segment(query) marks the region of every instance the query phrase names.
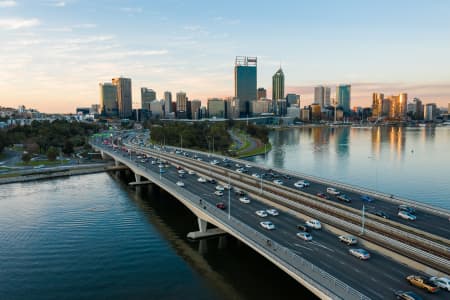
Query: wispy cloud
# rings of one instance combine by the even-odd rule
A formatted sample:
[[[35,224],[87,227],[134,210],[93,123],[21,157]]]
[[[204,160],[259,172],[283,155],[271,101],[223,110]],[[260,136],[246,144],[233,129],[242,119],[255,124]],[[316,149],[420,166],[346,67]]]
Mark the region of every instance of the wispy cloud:
[[[142,13],[143,11],[143,9],[139,7],[124,7],[120,8],[120,10],[127,13],[131,15],[139,13]]]
[[[67,3],[66,1],[55,0],[57,1],[51,1],[47,4],[54,7],[64,7],[68,4]]]
[[[41,23],[40,22],[39,20],[35,18],[30,19],[14,18],[3,18],[5,19],[0,19],[0,29],[13,30],[32,27],[37,26]]]
[[[0,1],[0,8],[2,8],[13,7],[17,5],[17,2],[12,0],[7,0],[9,1]]]
[[[220,16],[213,18],[214,21],[222,24],[229,25],[236,25],[240,23],[240,20],[238,19],[233,19],[227,18]]]

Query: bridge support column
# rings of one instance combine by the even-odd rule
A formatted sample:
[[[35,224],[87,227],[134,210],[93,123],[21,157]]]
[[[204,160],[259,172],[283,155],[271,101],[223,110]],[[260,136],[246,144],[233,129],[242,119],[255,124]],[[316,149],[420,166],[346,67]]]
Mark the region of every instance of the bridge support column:
[[[207,228],[207,221],[202,219],[198,216],[198,221],[199,231],[193,232],[189,232],[187,236],[188,238],[193,239],[201,239],[225,234],[226,232],[218,228],[208,229]]]
[[[120,161],[116,160],[115,161],[115,165],[116,167],[120,166]],[[103,154],[102,155],[103,157]]]
[[[136,183],[140,183],[141,181],[141,175],[139,175],[135,173],[134,176],[135,174],[135,179]]]

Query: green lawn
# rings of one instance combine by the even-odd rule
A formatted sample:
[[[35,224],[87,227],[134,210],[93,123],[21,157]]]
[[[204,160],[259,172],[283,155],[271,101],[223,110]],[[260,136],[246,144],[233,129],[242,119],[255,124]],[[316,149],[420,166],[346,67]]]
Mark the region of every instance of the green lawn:
[[[8,173],[6,174],[0,174],[0,178],[6,178],[20,176],[20,174],[14,173]]]
[[[40,160],[36,161],[31,161],[27,163],[24,162],[20,162],[15,165],[18,166],[34,166],[45,165],[45,166],[60,165],[61,163],[61,161],[59,160],[52,161],[46,160]],[[62,165],[70,161],[66,159],[65,159],[63,160],[62,160]]]
[[[238,154],[238,158],[248,157],[257,155],[264,154],[266,149],[268,153],[272,148],[272,146],[269,142],[265,149],[264,145],[249,152],[242,152]]]

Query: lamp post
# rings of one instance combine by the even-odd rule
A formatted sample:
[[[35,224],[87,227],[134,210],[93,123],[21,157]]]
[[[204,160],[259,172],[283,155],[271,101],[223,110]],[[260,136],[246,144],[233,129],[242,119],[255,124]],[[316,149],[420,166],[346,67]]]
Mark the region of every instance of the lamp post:
[[[231,193],[230,176],[230,172],[228,172],[228,219],[230,219],[231,215]]]
[[[363,202],[362,213],[362,220],[361,229],[361,233],[359,234],[363,235],[364,233],[365,217],[365,207]]]

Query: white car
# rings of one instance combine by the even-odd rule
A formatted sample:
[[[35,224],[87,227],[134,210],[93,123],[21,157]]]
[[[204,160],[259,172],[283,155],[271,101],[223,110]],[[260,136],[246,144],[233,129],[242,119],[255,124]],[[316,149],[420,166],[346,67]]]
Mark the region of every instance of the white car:
[[[312,236],[307,232],[299,232],[295,235],[298,235],[296,236],[306,241],[310,241],[312,240]]]
[[[252,177],[259,178],[260,178],[260,175],[258,173],[254,173],[253,172]]]
[[[310,185],[310,183],[308,181],[304,180],[298,180],[300,181],[296,181],[301,184],[305,187],[311,186]]]
[[[202,161],[203,159],[199,157],[197,159],[198,161]]]
[[[185,170],[181,169],[177,171],[179,172],[177,173],[181,174],[185,174],[187,172]]]
[[[297,188],[304,188],[305,187],[302,182],[298,181],[299,182],[294,183],[294,186]]]
[[[248,164],[246,164],[245,167],[247,168],[251,168],[252,166]]]
[[[181,181],[177,181],[176,185],[182,187],[184,187],[185,186],[183,182]]]
[[[224,191],[224,187],[220,185],[216,185],[215,189],[219,191]]]
[[[357,239],[354,237],[350,235],[342,235],[338,237],[340,241],[347,244],[348,245],[352,245],[357,244]]]
[[[260,225],[264,228],[270,230],[271,230],[275,229],[275,225],[272,222],[268,221],[262,221],[264,222],[260,222]]]
[[[262,210],[259,210],[255,212],[258,216],[263,217],[267,217],[268,213],[267,215],[266,211]]]
[[[349,253],[354,256],[362,260],[366,260],[370,258],[370,253],[364,249],[355,249],[353,248],[349,250]]]
[[[244,196],[242,197],[241,198],[240,196],[239,201],[243,203],[248,204],[250,203],[250,199],[248,197]]]
[[[237,163],[235,165],[238,169],[239,167],[240,169],[241,165]]]
[[[278,179],[274,180],[273,179],[273,183],[274,183],[278,185],[283,185],[283,181],[282,181]]]
[[[211,165],[216,165],[220,162],[219,161],[215,159],[209,163],[213,164]]]
[[[313,219],[306,221],[305,225],[306,224],[309,227],[316,229],[321,229],[322,227],[320,221]]]
[[[238,168],[237,170],[236,168],[236,172],[241,173],[243,173],[243,169],[242,168]]]
[[[196,180],[201,183],[205,183],[206,181],[206,179],[202,177],[200,177]]]
[[[340,193],[339,191],[334,188],[330,187],[328,187],[326,191],[327,191],[327,193],[334,195],[339,195]]]
[[[268,209],[266,210],[267,214],[269,214],[273,216],[275,216],[279,215],[278,211],[275,209]]]
[[[402,211],[402,210],[398,212],[398,216],[404,219],[413,221],[416,220],[416,216],[406,211]]]
[[[193,175],[196,173],[194,171],[190,170],[188,172],[189,175]]]
[[[218,191],[218,190],[213,193],[218,196],[223,196],[223,192],[222,191]]]
[[[450,279],[445,277],[441,277],[439,278],[435,277],[431,277],[430,280],[431,281],[435,284],[440,288],[449,292],[450,292]]]
[[[231,189],[231,185],[227,184],[225,184],[224,183],[223,188],[229,190]]]

